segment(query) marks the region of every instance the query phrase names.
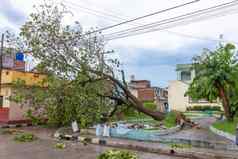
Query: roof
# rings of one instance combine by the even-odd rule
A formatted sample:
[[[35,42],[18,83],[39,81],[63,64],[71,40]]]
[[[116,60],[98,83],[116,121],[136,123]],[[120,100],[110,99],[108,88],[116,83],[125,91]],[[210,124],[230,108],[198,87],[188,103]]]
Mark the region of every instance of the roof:
[[[148,80],[132,80],[129,82],[134,83],[147,82],[151,82]]]
[[[185,70],[191,70],[193,66],[192,64],[177,64],[176,67],[176,71]]]

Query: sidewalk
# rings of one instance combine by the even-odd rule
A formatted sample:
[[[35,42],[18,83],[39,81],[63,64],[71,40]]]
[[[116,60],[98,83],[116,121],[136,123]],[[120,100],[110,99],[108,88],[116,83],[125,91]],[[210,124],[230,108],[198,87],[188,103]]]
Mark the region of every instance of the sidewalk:
[[[107,146],[118,148],[122,148],[140,151],[154,153],[165,155],[169,155],[177,157],[191,158],[196,159],[218,159],[216,158],[223,159],[238,159],[238,151],[230,151],[218,150],[199,148],[193,148],[195,147],[187,148],[173,148],[169,145],[163,144],[162,143],[144,142],[128,140],[109,138],[103,138],[100,140],[104,140],[106,144],[104,145]],[[94,138],[93,141],[99,140],[98,138]],[[95,143],[93,144],[97,144],[99,143]]]

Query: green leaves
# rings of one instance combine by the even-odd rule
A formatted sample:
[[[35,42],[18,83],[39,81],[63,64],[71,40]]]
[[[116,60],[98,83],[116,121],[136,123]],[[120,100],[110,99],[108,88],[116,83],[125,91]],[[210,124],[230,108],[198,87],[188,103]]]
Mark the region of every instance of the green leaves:
[[[196,77],[191,84],[186,94],[196,100],[201,99],[207,99],[210,101],[220,98],[222,101],[222,97],[218,94],[223,88],[225,92],[225,96],[227,96],[230,104],[228,110],[229,108],[231,112],[236,111],[233,107],[237,107],[237,103],[236,99],[238,98],[237,91],[238,93],[238,67],[235,46],[229,43],[225,45],[220,45],[216,50],[212,51],[208,50],[204,50],[203,55],[194,57],[194,63],[193,65],[196,72]]]
[[[119,150],[109,150],[104,153],[98,156],[97,159],[138,159],[138,158],[136,154],[132,152]]]

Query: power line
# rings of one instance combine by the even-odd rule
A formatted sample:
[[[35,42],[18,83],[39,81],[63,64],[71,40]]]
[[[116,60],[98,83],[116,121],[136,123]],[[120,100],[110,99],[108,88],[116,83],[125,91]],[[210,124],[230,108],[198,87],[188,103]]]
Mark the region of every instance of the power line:
[[[109,11],[112,13],[110,13],[103,11],[93,9],[85,7],[76,3],[69,2],[69,3],[74,6],[73,7],[77,6],[81,9],[84,9],[89,10],[85,12],[96,16],[97,16],[105,18],[109,17],[116,18],[114,19],[108,19],[111,21],[115,21],[115,19],[119,19],[116,21],[123,20],[127,20],[126,18],[119,16],[115,15],[120,13],[116,13],[112,11]],[[206,41],[223,42],[229,42],[226,40],[221,41],[221,39],[214,39],[206,37],[202,37],[196,36],[191,35],[177,32],[166,30],[162,30],[160,31],[166,32],[170,34],[187,38],[196,39]],[[139,25],[143,25],[143,24],[135,22],[131,23],[133,24],[129,23],[129,25],[137,26]],[[237,43],[238,45],[238,42],[231,41],[234,43]],[[128,18],[131,18],[127,16],[125,16]],[[90,11],[92,12],[87,12]],[[96,14],[99,13],[101,14]],[[72,8],[71,6],[70,8]]]
[[[2,58],[4,47],[4,34],[1,35],[1,40],[0,53],[0,93],[1,91],[2,85],[1,87],[2,83],[2,72],[3,64],[2,66],[3,61],[2,63]],[[2,106],[1,104],[0,106]]]
[[[165,9],[149,14],[139,17],[129,20],[113,25],[99,29],[85,34],[90,34],[98,32],[102,32],[102,31],[110,29],[121,25],[133,22],[138,20],[143,19],[147,17],[148,17],[162,13],[172,10],[183,7],[190,4],[195,3],[201,1],[199,0],[195,0],[193,1],[179,5],[169,8]]]
[[[118,20],[118,19],[122,20],[126,20],[128,19],[124,19],[116,15],[103,11],[92,9],[76,3],[67,1],[63,1],[66,2],[72,6],[77,7],[81,9],[87,10],[91,12],[95,12],[93,13],[104,15],[109,17],[114,18]]]
[[[209,12],[223,9],[227,7],[232,7],[230,6],[235,7],[232,5],[234,5],[233,3],[238,1],[236,0],[235,2],[234,0],[232,4],[228,3],[223,4],[215,6],[209,8],[203,9],[188,13],[178,16],[172,18],[164,19],[160,21],[155,22],[144,25],[143,25],[136,27],[113,33],[112,34],[125,32],[126,31],[136,31],[135,29],[139,28],[143,28],[156,26],[161,23],[164,22],[174,22],[169,20],[181,20],[185,19],[189,17],[190,18],[194,18],[192,17],[197,16],[196,14],[200,15],[205,13],[203,13],[203,12],[207,13],[206,12],[210,13]],[[231,5],[229,6],[224,6],[228,4],[229,4]],[[222,8],[217,8],[219,7],[224,7]],[[212,10],[213,9],[215,10]]]
[[[198,20],[193,20],[191,21],[180,21],[180,22],[178,21],[172,21],[165,23],[159,24],[159,25],[148,28],[144,28],[138,29],[133,32],[133,30],[131,31],[126,32],[114,35],[106,35],[106,39],[108,40],[112,40],[126,37],[138,35],[152,32],[157,31],[159,31],[170,28],[177,26],[189,24],[193,22],[198,22]],[[204,20],[209,18],[213,18],[215,16],[209,16],[211,17],[201,18],[200,17],[199,21]],[[218,15],[220,16],[216,16],[216,18],[223,16],[225,15]],[[174,23],[177,25],[173,25],[170,23]],[[175,22],[176,22],[178,23],[176,24]],[[178,34],[180,34],[179,32]],[[188,36],[190,36],[189,34]]]
[[[88,14],[93,15],[100,17],[101,17],[105,18],[102,20],[109,20],[113,22],[117,22],[119,21],[113,18],[113,20],[111,17],[105,16],[102,14],[96,13],[98,12],[88,10],[84,10],[83,12]],[[78,9],[74,6],[65,5],[68,7],[75,10],[76,9]]]
[[[161,28],[159,29],[156,28],[155,30],[153,28],[163,25],[174,23],[181,21],[181,20],[194,21],[194,17],[198,19],[196,20],[203,20],[201,19],[212,17],[208,13],[224,10],[226,8],[228,8],[230,10],[225,13],[226,14],[230,13],[232,7],[236,6],[238,4],[233,4],[238,1],[237,0],[229,3],[226,3],[208,8],[199,10],[185,14],[175,17],[171,18],[148,24],[137,27],[132,28],[116,32],[110,34],[106,34],[105,37],[109,39],[108,40],[114,39],[117,37],[121,38],[119,37],[130,36],[126,34],[130,34],[134,35],[138,33],[138,31],[148,30],[142,33],[152,32],[151,31],[161,30]],[[174,26],[172,26],[168,27],[167,25],[167,28],[170,28]],[[147,29],[152,29],[154,30],[150,30]],[[215,16],[218,17],[218,15]],[[163,29],[165,29],[164,27]]]

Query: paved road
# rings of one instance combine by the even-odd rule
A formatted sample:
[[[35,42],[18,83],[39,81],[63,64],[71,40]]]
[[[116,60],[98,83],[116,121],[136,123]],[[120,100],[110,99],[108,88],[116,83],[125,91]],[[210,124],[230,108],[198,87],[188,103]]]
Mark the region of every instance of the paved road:
[[[96,156],[101,153],[110,148],[106,147],[99,146],[93,145],[89,145],[85,146],[79,143],[74,143],[70,142],[66,143],[67,145],[66,149],[62,150],[55,149],[53,145],[57,142],[50,139],[45,138],[43,139],[41,138],[36,141],[29,143],[18,143],[14,141],[13,140],[13,136],[9,135],[0,135],[0,159],[96,159]],[[171,157],[153,154],[148,153],[136,152],[140,158],[141,159],[183,159],[181,158]],[[46,132],[40,137],[44,136],[48,136]]]
[[[93,145],[89,145],[85,146],[79,143],[68,142],[66,149],[62,150],[58,150],[53,147],[56,141],[52,140],[52,133],[56,130],[52,129],[45,129],[34,127],[28,128],[20,128],[35,133],[40,139],[31,143],[17,143],[13,140],[13,136],[7,135],[0,135],[0,159],[96,159],[96,156],[101,153],[110,148],[106,147],[99,146]],[[172,135],[166,136],[173,138],[182,138],[207,140],[230,142],[225,139],[215,135],[211,133],[208,129],[209,125],[214,122],[214,118],[205,118],[198,121],[202,128],[200,129],[195,129],[185,130]],[[180,158],[172,157],[160,155],[152,154],[148,153],[136,152],[141,159],[182,159]]]
[[[223,137],[217,135],[213,133],[209,130],[209,126],[217,120],[213,117],[205,117],[207,118],[203,118],[196,121],[199,124],[200,128],[196,128],[185,130],[180,131],[174,134],[173,134],[166,136],[166,138],[177,139],[195,140],[206,141],[214,142],[218,142],[228,144],[232,144],[232,141],[229,140]]]

